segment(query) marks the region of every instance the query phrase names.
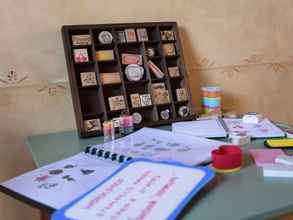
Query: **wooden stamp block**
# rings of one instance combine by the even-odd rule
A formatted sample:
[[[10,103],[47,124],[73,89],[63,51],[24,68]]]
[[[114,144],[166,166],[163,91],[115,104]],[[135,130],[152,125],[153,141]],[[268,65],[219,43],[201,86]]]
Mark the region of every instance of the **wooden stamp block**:
[[[125,31],[117,31],[117,32],[118,41],[121,43],[125,43],[126,41]]]
[[[176,93],[177,101],[184,101],[188,100],[188,98],[187,93],[185,88],[179,88],[181,89],[176,89]]]
[[[166,89],[165,84],[166,83],[154,83],[151,85],[152,91],[156,90],[161,89],[165,90]]]
[[[161,45],[163,46],[163,49],[165,56],[169,56],[176,55],[175,45],[171,43],[167,43],[169,44],[165,44]]]
[[[177,67],[168,67],[169,76],[172,77],[176,77],[180,76],[179,68]]]
[[[164,76],[164,74],[157,65],[155,65],[150,59],[148,62],[148,66],[152,73],[158,78],[163,78]]]
[[[98,117],[97,119],[93,119],[87,120],[84,121],[84,126],[86,131],[100,131],[101,129],[101,125],[100,120]]]
[[[153,99],[155,104],[163,104],[170,103],[170,99],[168,90],[162,89],[155,89],[157,90],[153,90],[152,95],[153,95]]]
[[[135,42],[137,41],[136,36],[135,29],[131,28],[127,29],[125,29],[126,41],[129,42]]]
[[[75,49],[73,50],[74,58],[75,63],[78,63],[89,62],[89,58],[87,49]]]
[[[100,51],[96,51],[96,59],[97,61],[101,61],[114,60],[115,58],[114,59],[114,54],[113,50],[98,50]]]
[[[148,106],[152,105],[151,95],[149,94],[142,94],[144,95],[140,95],[141,105],[142,106]]]
[[[97,85],[96,75],[95,72],[81,72],[80,75],[81,79],[81,83],[82,87],[91,86],[93,85]]]
[[[121,55],[122,59],[122,64],[135,64],[142,65],[142,55],[138,54],[132,54],[124,53]]]
[[[120,83],[121,81],[120,73],[118,72],[114,72],[112,73],[100,73],[101,80],[103,85],[115,83]]]
[[[90,45],[92,44],[91,40],[91,36],[89,35],[72,35],[72,45],[76,46],[85,45]]]
[[[138,107],[142,106],[141,105],[140,95],[137,93],[133,94],[130,94],[131,103],[133,108]]]
[[[164,42],[165,41],[175,40],[174,33],[174,32],[170,30],[167,30],[159,32],[161,33],[161,38]]]
[[[139,41],[141,42],[148,41],[148,36],[147,29],[145,28],[139,28],[137,29],[136,29],[138,40]]]
[[[122,96],[112,96],[114,97],[110,97],[108,98],[109,102],[110,109],[111,111],[124,109],[126,108],[124,100],[124,97]]]

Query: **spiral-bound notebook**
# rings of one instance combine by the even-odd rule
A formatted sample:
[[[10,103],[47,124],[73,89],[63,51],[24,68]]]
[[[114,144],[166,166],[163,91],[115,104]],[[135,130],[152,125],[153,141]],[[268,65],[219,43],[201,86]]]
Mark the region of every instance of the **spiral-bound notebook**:
[[[23,200],[28,201],[32,204],[44,207],[53,210],[58,209],[75,199],[92,188],[111,174],[125,162],[133,158],[142,158],[155,160],[172,161],[176,161],[188,165],[196,165],[210,160],[210,152],[224,142],[222,142],[188,136],[158,129],[144,128],[127,136],[108,143],[87,147],[85,151],[74,156],[45,166],[16,177],[0,184],[0,190]]]
[[[218,141],[176,133],[164,130],[151,128],[143,128],[125,137],[106,143],[88,147],[86,148],[85,153],[96,157],[113,161],[120,163],[135,158],[141,158],[164,161],[176,161],[188,165],[196,165],[205,162],[209,162],[211,158],[211,151],[221,145],[226,143]]]

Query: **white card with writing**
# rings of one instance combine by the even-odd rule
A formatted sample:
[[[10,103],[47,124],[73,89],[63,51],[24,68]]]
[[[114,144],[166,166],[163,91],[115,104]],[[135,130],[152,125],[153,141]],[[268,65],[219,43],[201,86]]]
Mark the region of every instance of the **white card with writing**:
[[[213,171],[206,167],[192,167],[169,162],[154,162],[142,159],[138,159],[128,163],[121,168],[103,182],[80,198],[53,214],[52,220],[69,219],[89,219],[93,220],[98,219],[124,220],[137,219],[145,220],[158,219],[175,219],[180,212],[196,193],[214,177]]]

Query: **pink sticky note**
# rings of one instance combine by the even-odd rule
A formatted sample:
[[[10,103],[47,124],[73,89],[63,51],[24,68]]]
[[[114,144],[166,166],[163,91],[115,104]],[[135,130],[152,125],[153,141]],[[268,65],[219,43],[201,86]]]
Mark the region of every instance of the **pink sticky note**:
[[[274,164],[275,162],[276,157],[277,157],[280,155],[284,155],[284,152],[280,149],[253,149],[249,151],[254,160],[256,165],[260,167],[261,167],[268,164]]]

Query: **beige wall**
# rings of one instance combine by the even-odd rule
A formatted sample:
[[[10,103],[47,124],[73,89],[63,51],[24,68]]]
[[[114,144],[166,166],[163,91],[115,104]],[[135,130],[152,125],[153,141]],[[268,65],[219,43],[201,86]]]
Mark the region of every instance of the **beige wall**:
[[[73,129],[75,128],[73,113],[61,38],[60,29],[63,24],[71,24],[158,21],[177,21],[180,27],[187,67],[189,72],[190,84],[194,97],[195,104],[199,107],[199,86],[205,84],[214,84],[222,87],[224,91],[224,107],[240,112],[251,111],[258,111],[275,120],[288,122],[293,124],[293,99],[289,98],[293,91],[292,83],[293,79],[293,28],[292,24],[293,16],[292,0],[211,0],[207,1],[199,0],[151,0],[147,1],[137,0],[106,1],[90,0],[79,1],[73,0],[28,0],[24,1],[8,0],[2,0],[0,11],[1,42],[0,59],[0,182],[34,167],[31,157],[24,144],[25,137],[34,134]],[[38,219],[36,211],[0,193],[0,207],[1,219]],[[11,78],[7,75],[10,71],[14,71],[17,75]]]

